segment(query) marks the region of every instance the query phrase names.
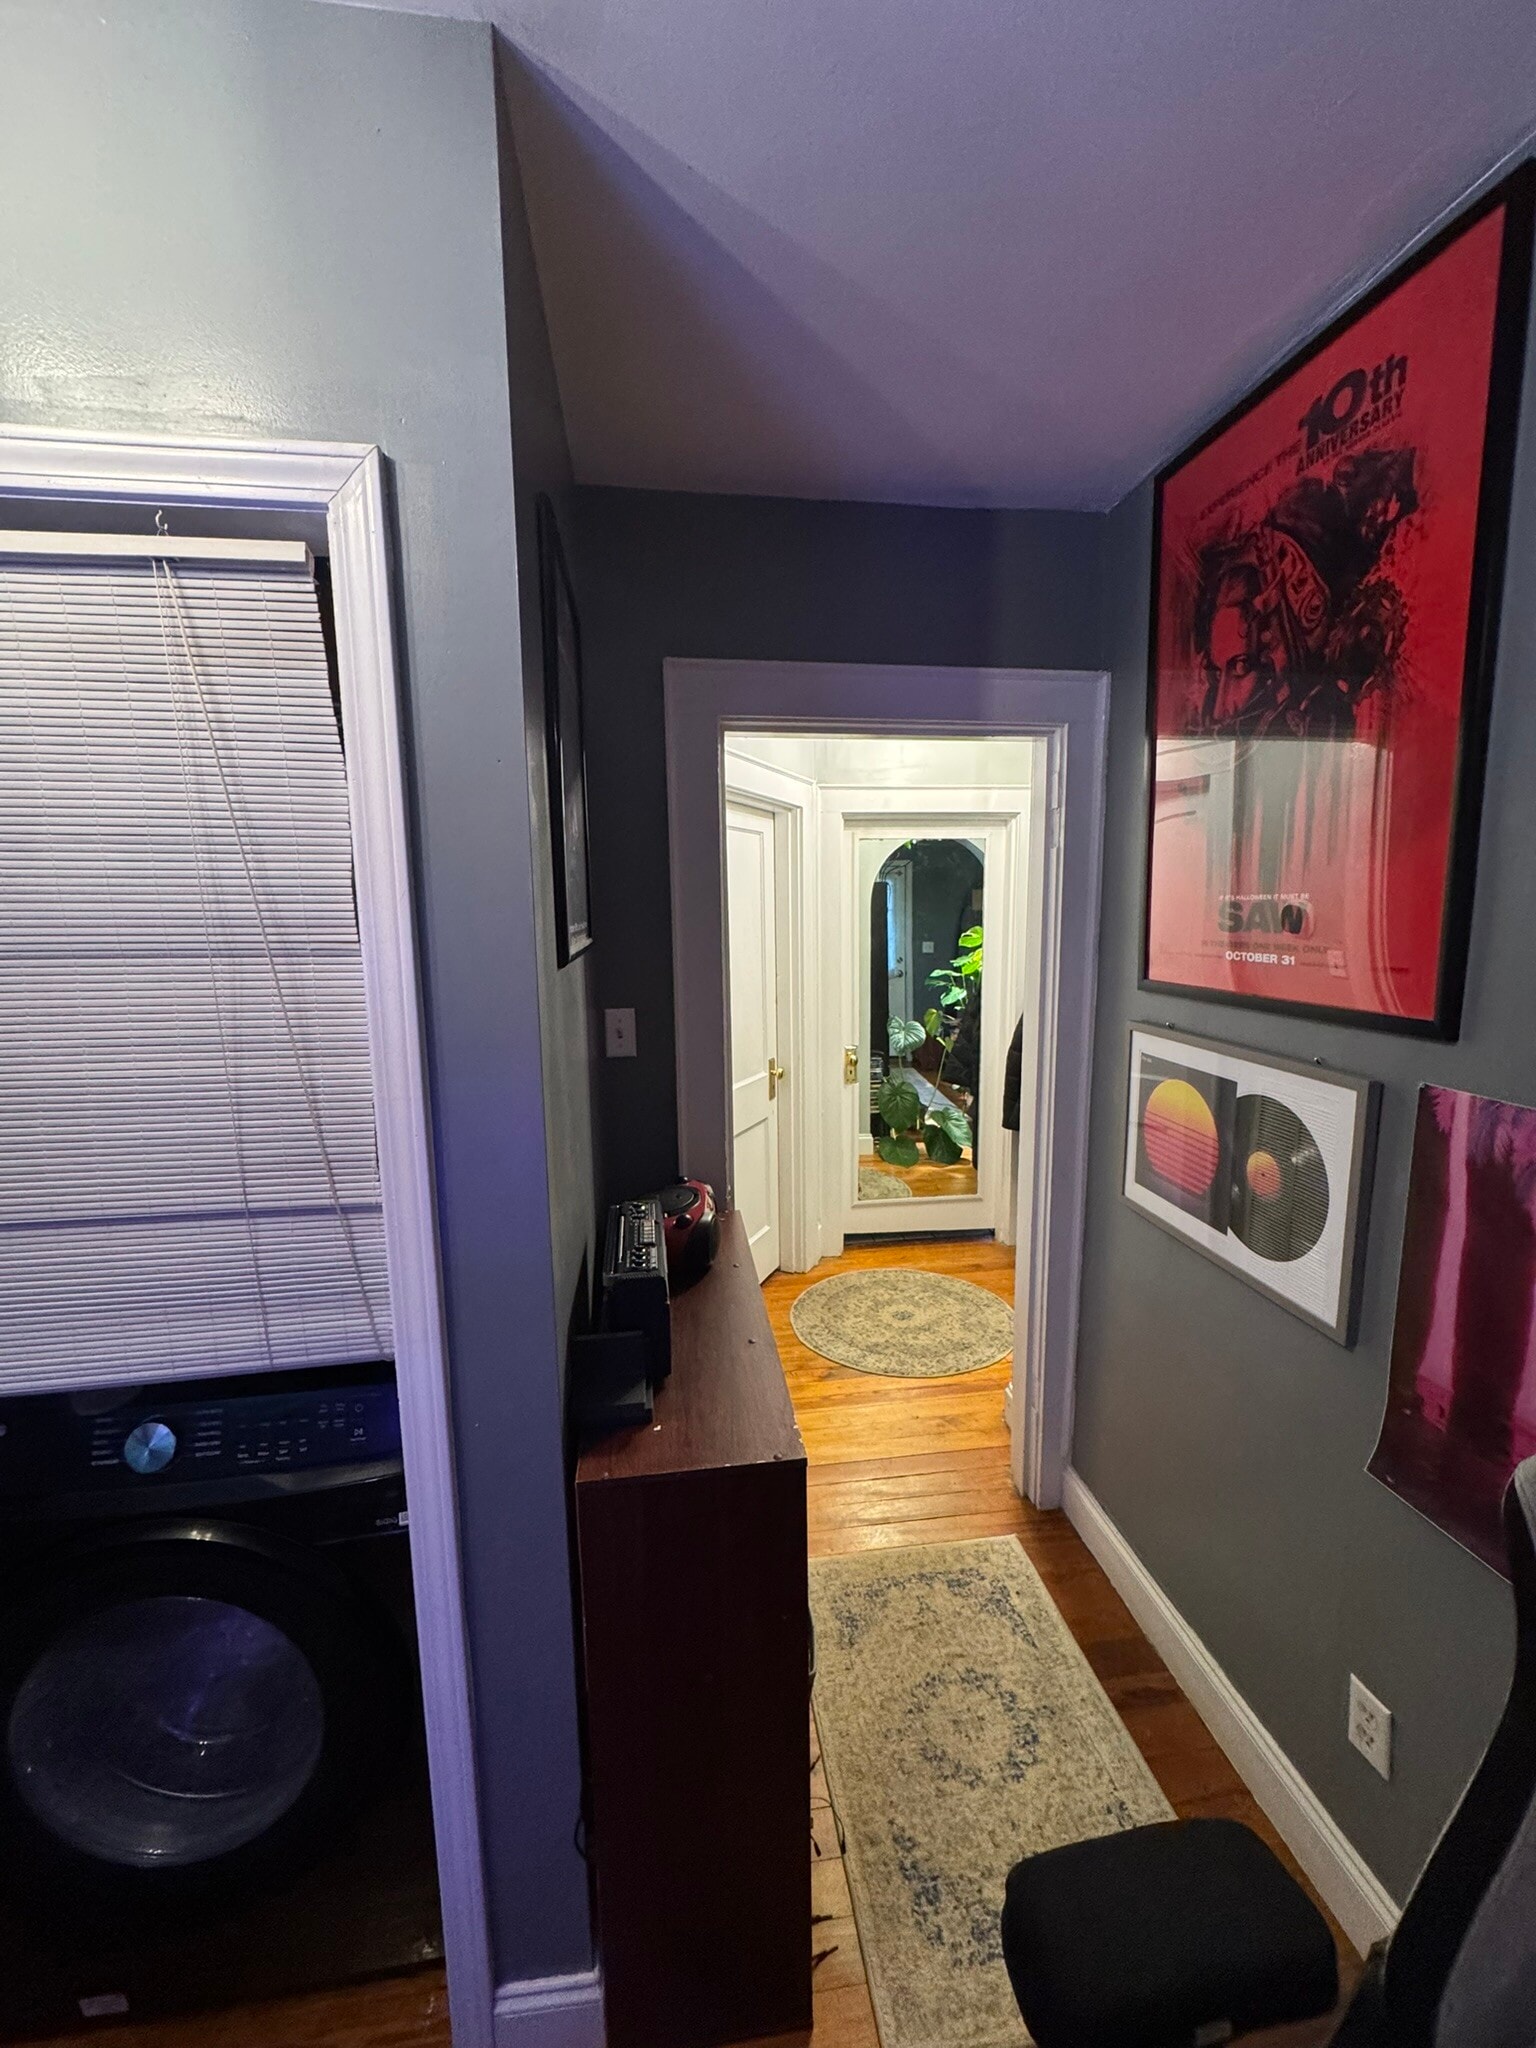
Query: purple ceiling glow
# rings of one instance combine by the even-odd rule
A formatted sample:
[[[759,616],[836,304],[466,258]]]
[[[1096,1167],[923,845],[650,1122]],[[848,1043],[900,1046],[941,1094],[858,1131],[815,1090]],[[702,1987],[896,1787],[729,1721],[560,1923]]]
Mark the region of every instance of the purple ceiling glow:
[[[519,51],[513,109],[574,459],[583,482],[959,504],[1102,507],[1114,502],[1492,163],[1536,129],[1536,5],[1519,0],[1012,0],[480,0],[442,0],[433,10],[492,19]]]

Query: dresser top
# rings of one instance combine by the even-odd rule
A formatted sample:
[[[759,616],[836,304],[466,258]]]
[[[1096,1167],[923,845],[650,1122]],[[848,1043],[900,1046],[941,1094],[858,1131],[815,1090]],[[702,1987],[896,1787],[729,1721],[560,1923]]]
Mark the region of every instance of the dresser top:
[[[676,1296],[671,1307],[671,1375],[656,1391],[654,1421],[597,1438],[580,1453],[576,1474],[577,1487],[613,1481],[777,1463],[804,1462],[805,1454],[742,1221],[735,1211],[720,1217],[721,1237],[716,1259],[707,1273]]]

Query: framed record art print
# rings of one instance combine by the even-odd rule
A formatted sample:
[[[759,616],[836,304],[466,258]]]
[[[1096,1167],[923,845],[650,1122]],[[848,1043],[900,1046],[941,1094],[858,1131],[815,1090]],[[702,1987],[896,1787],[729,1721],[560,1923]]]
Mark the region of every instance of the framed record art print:
[[[1156,478],[1149,700],[1148,849],[1141,986],[1449,1039],[1459,1030],[1486,730],[1530,282],[1533,166],[1489,192]]]
[[[591,944],[588,837],[583,724],[581,640],[573,591],[552,503],[547,496],[539,496],[536,511],[543,649],[545,737],[549,786],[558,966],[564,967]]]
[[[1143,1025],[1131,1030],[1124,1195],[1146,1217],[1344,1345],[1353,1342],[1364,1221],[1379,1095],[1376,1083]]]

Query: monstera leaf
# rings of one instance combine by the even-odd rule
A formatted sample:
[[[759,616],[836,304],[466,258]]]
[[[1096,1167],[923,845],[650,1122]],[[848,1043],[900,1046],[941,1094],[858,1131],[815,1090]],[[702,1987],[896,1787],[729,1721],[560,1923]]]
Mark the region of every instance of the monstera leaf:
[[[969,928],[960,934],[957,943],[964,949],[970,950],[980,948],[983,942],[983,928],[980,924]]]
[[[889,1049],[893,1056],[904,1056],[923,1044],[927,1033],[924,1025],[917,1020],[892,1016],[888,1022],[888,1037]]]
[[[911,1131],[921,1119],[921,1102],[916,1090],[904,1076],[897,1074],[886,1078],[876,1099],[875,1107],[888,1132],[894,1134]]]
[[[880,1157],[888,1164],[901,1167],[909,1167],[918,1163],[920,1155],[918,1145],[912,1136],[906,1133],[888,1134],[876,1138],[876,1149]]]
[[[947,1105],[932,1111],[923,1127],[922,1137],[930,1159],[936,1165],[953,1165],[960,1161],[964,1148],[972,1140],[972,1129],[968,1118],[955,1106]]]

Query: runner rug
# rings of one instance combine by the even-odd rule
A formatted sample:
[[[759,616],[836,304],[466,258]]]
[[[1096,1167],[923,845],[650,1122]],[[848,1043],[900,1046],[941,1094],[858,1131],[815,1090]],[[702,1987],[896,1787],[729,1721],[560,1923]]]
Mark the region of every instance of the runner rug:
[[[882,2048],[1015,2048],[1027,2041],[1003,1964],[998,1923],[1007,1870],[1025,1854],[1169,1817],[1172,1810],[1018,1542],[1007,1537],[813,1560],[810,1568],[817,1665],[814,1705],[830,1796],[844,1829],[846,1867]]]

